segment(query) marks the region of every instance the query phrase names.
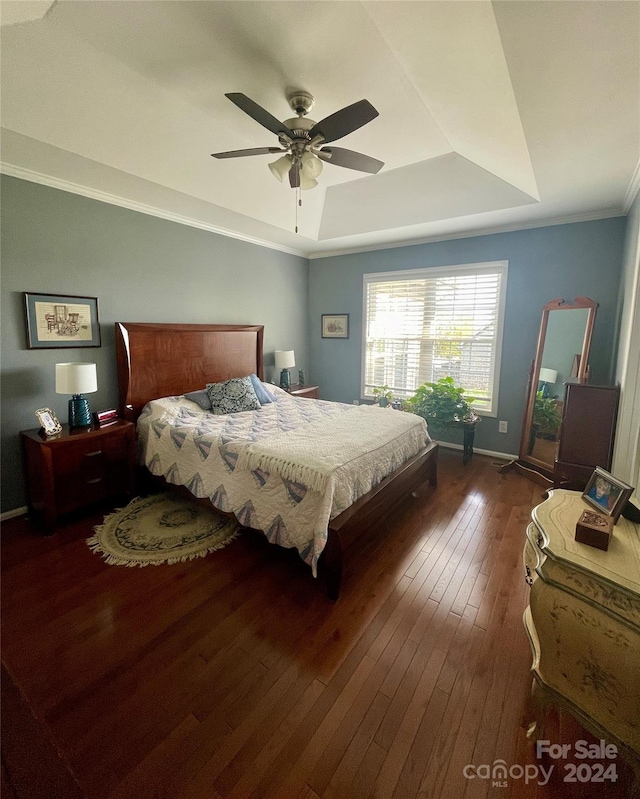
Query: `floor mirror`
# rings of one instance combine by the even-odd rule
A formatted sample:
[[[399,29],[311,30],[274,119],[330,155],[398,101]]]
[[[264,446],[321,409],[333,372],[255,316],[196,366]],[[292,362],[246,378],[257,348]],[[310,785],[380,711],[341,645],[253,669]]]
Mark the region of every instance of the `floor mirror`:
[[[543,307],[535,357],[530,367],[519,453],[519,457],[502,468],[503,472],[515,468],[544,484],[553,482],[555,463],[561,436],[561,424],[567,383],[586,383],[589,375],[588,359],[598,303],[586,297],[577,297],[571,302],[560,299],[554,299]]]

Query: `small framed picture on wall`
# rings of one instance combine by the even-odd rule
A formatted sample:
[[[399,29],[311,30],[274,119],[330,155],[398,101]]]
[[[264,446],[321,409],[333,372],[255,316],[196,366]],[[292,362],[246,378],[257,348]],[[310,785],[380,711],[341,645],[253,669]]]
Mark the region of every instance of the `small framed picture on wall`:
[[[349,314],[323,314],[321,318],[321,328],[322,338],[349,338]]]
[[[26,320],[27,343],[28,349],[57,348],[99,347],[101,343],[97,298],[71,295],[38,294],[25,292],[24,297]]]

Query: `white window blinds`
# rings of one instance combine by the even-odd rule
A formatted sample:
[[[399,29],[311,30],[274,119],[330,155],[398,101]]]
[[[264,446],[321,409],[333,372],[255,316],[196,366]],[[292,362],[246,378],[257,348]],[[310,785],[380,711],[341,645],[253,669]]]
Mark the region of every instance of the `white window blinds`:
[[[364,321],[363,396],[371,396],[374,386],[388,385],[397,397],[409,397],[423,382],[434,382],[449,375],[474,398],[474,408],[488,415],[496,413],[507,266],[507,262],[490,263],[364,275]]]

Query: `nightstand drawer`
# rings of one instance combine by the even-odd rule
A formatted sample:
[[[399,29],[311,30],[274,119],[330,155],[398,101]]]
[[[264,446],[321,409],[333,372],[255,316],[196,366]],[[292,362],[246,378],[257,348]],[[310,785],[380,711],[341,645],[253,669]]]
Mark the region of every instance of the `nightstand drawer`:
[[[53,465],[56,502],[58,513],[64,513],[87,504],[98,501],[126,490],[128,479],[128,437],[125,431],[118,434],[87,439],[69,446],[59,448],[53,451]]]
[[[315,399],[319,399],[319,386],[306,386],[292,385],[289,390],[289,392],[292,396],[308,398]]]
[[[86,502],[98,501],[106,496],[106,478],[105,455],[100,441],[96,442],[86,441],[81,446],[65,447],[53,451],[54,488],[58,513],[65,513],[81,506]]]
[[[74,431],[69,431],[67,427],[57,436],[46,438],[37,431],[27,431],[21,434],[24,448],[26,473],[29,491],[29,505],[32,512],[44,515],[46,526],[51,529],[60,515],[119,494],[134,493],[135,453],[134,437],[135,431],[134,424],[119,419],[115,424],[102,428]]]

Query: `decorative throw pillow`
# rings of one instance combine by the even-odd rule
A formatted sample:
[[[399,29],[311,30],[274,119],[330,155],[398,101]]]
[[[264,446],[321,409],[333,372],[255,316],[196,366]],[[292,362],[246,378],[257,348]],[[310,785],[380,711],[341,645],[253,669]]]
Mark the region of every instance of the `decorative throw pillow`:
[[[207,392],[210,400],[213,413],[217,415],[227,414],[250,410],[257,410],[261,407],[250,377],[236,378],[218,383],[207,384]]]
[[[186,398],[194,402],[200,406],[203,410],[207,411],[211,411],[212,408],[210,399],[206,389],[190,392],[184,395]]]
[[[262,405],[268,404],[273,402],[275,398],[264,385],[260,380],[256,374],[251,374],[250,377],[258,399]]]

